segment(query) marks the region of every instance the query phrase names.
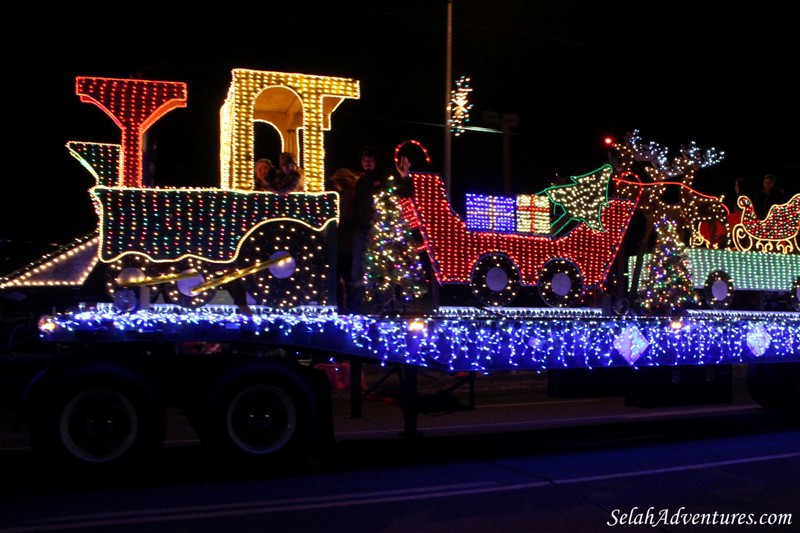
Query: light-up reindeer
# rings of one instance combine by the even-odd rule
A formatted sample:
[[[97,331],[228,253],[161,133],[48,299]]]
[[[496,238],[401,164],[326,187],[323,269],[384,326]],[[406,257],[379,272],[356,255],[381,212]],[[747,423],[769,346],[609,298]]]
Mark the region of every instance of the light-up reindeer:
[[[711,308],[726,308],[732,304],[734,289],[765,292],[789,292],[791,305],[797,308],[800,279],[800,257],[797,253],[798,216],[800,197],[782,206],[775,206],[765,221],[756,221],[748,198],[742,197],[737,200],[744,210],[741,223],[730,229],[728,222],[728,211],[721,198],[703,194],[692,188],[696,172],[720,161],[724,154],[713,149],[702,151],[693,143],[687,148],[682,147],[678,156],[670,160],[666,149],[654,143],[643,143],[635,130],[626,137],[625,142],[612,145],[618,155],[615,164],[619,195],[642,194],[637,208],[643,215],[647,224],[639,249],[639,257],[644,258],[655,224],[663,218],[674,220],[683,240],[689,246],[685,251],[689,262],[694,288],[703,290],[705,303]],[[647,279],[648,272],[640,260],[629,266],[630,283],[635,290]],[[640,185],[633,172],[635,163],[643,164],[649,180]],[[677,187],[678,202],[666,202],[665,197]],[[710,234],[706,238],[701,231],[705,222]],[[728,245],[735,242],[735,250]],[[721,227],[725,232],[714,232]]]
[[[642,162],[649,179],[641,184],[641,198],[637,207],[646,220],[645,230],[640,246],[646,247],[659,220],[666,218],[675,221],[680,237],[691,246],[717,248],[724,242],[728,231],[728,210],[720,197],[703,194],[693,188],[696,172],[700,169],[716,164],[724,157],[724,153],[712,148],[702,151],[692,142],[688,147],[682,146],[679,155],[670,160],[667,149],[652,142],[643,144],[637,129],[626,136],[625,142],[612,144],[612,148],[618,155],[615,159],[615,175],[621,179],[617,190],[622,196],[626,196],[630,187],[637,193],[639,188],[638,179],[634,188],[625,178],[634,172],[634,164]],[[704,221],[710,230],[710,238],[706,238],[700,231]],[[678,202],[668,202],[670,195],[677,188]],[[716,235],[717,224],[724,228],[724,234]]]

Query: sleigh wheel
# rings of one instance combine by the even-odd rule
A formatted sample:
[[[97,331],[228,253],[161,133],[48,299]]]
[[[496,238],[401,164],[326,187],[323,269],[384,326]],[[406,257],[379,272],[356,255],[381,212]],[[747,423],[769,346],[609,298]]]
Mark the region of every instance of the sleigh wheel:
[[[502,254],[489,254],[480,258],[473,269],[471,285],[473,294],[483,304],[489,306],[502,306],[507,305],[516,299],[520,285],[520,278],[518,270],[513,262],[509,257]]]
[[[542,269],[537,284],[539,295],[546,304],[552,307],[571,307],[577,305],[582,299],[585,293],[585,289],[579,269],[570,261],[563,259],[554,259],[547,262]]]
[[[193,258],[188,258],[170,266],[169,274],[181,274],[185,276],[164,285],[164,297],[167,302],[183,307],[192,309],[200,307],[210,302],[216,294],[216,286],[197,292],[195,291],[199,286],[214,277],[213,264]]]
[[[244,243],[239,257],[238,268],[243,269],[254,268],[255,272],[245,277],[247,290],[259,304],[279,308],[286,308],[307,304],[326,304],[327,273],[330,267],[327,263],[323,237],[317,232],[297,223],[282,222],[266,224],[251,234]],[[265,268],[259,268],[259,264],[270,264]]]

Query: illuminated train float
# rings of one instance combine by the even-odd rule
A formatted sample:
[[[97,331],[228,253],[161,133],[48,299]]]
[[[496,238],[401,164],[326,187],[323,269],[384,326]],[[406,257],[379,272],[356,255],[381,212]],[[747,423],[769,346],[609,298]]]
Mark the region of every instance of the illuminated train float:
[[[212,301],[218,288],[239,279],[245,280],[248,294],[259,304],[278,307],[326,303],[329,290],[328,251],[324,241],[327,229],[338,221],[338,194],[324,191],[324,162],[323,133],[330,128],[330,115],[345,98],[359,98],[359,82],[353,79],[236,69],[220,114],[220,188],[159,188],[142,186],[142,143],[147,129],[169,111],[187,105],[185,83],[89,77],[76,77],[76,92],[83,102],[96,104],[121,128],[121,144],[69,142],[67,148],[95,178],[97,184],[89,190],[99,216],[98,229],[2,280],[2,287],[81,285],[99,262],[105,265],[108,293],[122,310],[155,300],[162,291],[165,301],[186,307],[198,307]],[[306,192],[278,194],[253,190],[254,122],[269,123],[280,133],[283,151],[292,152],[303,167]]]
[[[81,285],[99,264],[105,267],[108,293],[120,310],[132,310],[156,301],[160,294],[169,303],[193,309],[215,301],[218,289],[241,284],[252,303],[278,308],[328,304],[336,287],[330,270],[336,259],[327,235],[339,220],[339,194],[324,190],[324,132],[331,129],[331,115],[344,99],[358,99],[360,87],[355,79],[234,68],[226,99],[220,110],[220,184],[218,188],[165,188],[144,186],[142,152],[144,133],[168,111],[187,105],[186,84],[177,82],[91,77],[76,77],[76,93],[82,101],[98,106],[121,128],[120,144],[69,141],[66,148],[93,176],[96,184],[89,190],[99,217],[98,229],[0,280],[0,288]],[[619,161],[531,195],[519,195],[515,198],[468,195],[466,220],[453,211],[440,176],[428,173],[413,173],[414,195],[403,202],[403,214],[410,226],[418,229],[438,284],[469,284],[476,299],[485,306],[504,306],[513,302],[522,287],[535,287],[546,305],[560,307],[580,306],[589,290],[602,291],[634,212],[639,209],[652,223],[665,207],[657,201],[664,184],[663,150],[640,144],[635,134],[615,147],[622,155]],[[734,229],[724,226],[735,246],[723,247],[709,241],[694,261],[695,279],[704,278],[709,307],[728,306],[733,287],[788,291],[796,308],[800,289],[800,255],[797,244],[800,206],[797,195],[784,206],[776,206],[765,221],[754,220],[748,210]],[[305,174],[305,191],[281,194],[253,190],[255,122],[271,124],[281,137],[282,151],[294,153]],[[722,199],[698,195],[685,178],[682,187],[693,192],[669,213],[692,229],[692,242],[702,241],[698,224],[712,220],[726,224]],[[643,182],[631,169],[633,161],[651,161],[653,183]],[[696,153],[689,149],[674,165],[690,172],[698,167]],[[769,270],[768,283],[752,282],[765,267]],[[740,198],[740,205],[747,209],[749,200]]]

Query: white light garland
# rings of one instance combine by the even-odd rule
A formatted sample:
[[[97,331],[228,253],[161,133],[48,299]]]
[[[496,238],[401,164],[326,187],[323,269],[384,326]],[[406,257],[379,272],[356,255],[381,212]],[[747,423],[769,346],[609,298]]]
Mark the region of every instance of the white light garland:
[[[384,363],[400,363],[452,371],[543,370],[553,368],[590,368],[620,366],[658,366],[797,361],[800,356],[800,314],[792,313],[689,312],[677,323],[666,317],[602,317],[593,310],[565,309],[517,310],[515,317],[475,310],[471,315],[466,308],[445,308],[442,315],[415,318],[341,315],[328,306],[303,306],[284,311],[262,306],[252,306],[252,315],[240,314],[235,306],[209,306],[193,310],[156,303],[147,310],[126,314],[114,311],[110,305],[45,318],[40,327],[43,340],[69,342],[90,338],[106,341],[139,340],[176,341],[196,339],[201,331],[204,339],[215,342],[252,342],[287,346],[330,354],[360,355]]]

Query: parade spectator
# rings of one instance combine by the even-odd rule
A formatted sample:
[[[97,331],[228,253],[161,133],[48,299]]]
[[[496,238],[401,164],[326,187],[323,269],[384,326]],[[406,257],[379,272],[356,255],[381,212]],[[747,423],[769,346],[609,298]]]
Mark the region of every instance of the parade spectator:
[[[734,191],[736,199],[741,196],[751,197],[751,193],[749,185],[745,177],[740,177],[735,180],[734,185]]]
[[[752,201],[753,199],[752,194],[749,189],[747,181],[745,177],[738,177],[734,183],[734,194],[732,200],[729,205],[730,209],[730,213],[728,216],[728,220],[729,228],[732,228],[741,221],[742,209],[738,205],[738,198],[744,196],[748,198]]]
[[[276,174],[276,178],[270,185],[270,190],[276,193],[283,194],[302,191],[303,185],[303,176],[299,170],[293,170],[286,173],[280,172]]]

